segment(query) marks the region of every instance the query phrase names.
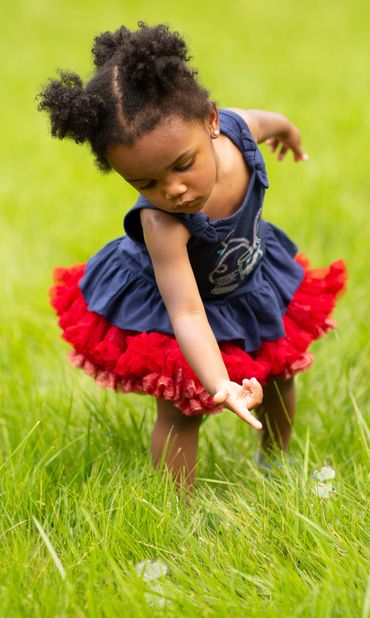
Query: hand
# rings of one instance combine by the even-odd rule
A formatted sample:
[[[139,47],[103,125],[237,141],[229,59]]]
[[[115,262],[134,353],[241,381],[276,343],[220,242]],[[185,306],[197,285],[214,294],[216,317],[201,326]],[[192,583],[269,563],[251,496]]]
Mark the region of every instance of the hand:
[[[292,150],[294,158],[296,162],[309,160],[309,156],[301,150],[301,138],[299,130],[293,125],[291,125],[288,131],[279,136],[273,137],[265,141],[265,142],[269,147],[270,152],[275,152],[281,143],[280,151],[278,153],[277,158],[279,161],[283,160],[288,150]]]
[[[214,396],[215,403],[224,403],[224,405],[239,416],[243,420],[258,430],[262,429],[262,423],[253,416],[249,411],[257,406],[262,402],[263,394],[262,387],[254,377],[249,380],[245,378],[240,386],[237,382],[225,381]]]

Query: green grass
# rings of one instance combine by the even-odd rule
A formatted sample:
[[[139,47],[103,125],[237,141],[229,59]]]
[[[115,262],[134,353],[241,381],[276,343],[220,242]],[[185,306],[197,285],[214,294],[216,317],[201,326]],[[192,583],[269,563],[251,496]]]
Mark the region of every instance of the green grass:
[[[191,616],[368,617],[370,612],[370,582],[368,578],[368,489],[369,435],[366,423],[369,357],[367,292],[370,234],[367,204],[369,192],[368,3],[362,0],[355,3],[291,2],[182,3],[141,1],[104,3],[63,0],[54,6],[44,0],[19,0],[6,6],[0,43],[2,95],[0,165],[2,302],[0,306],[1,342],[0,483],[0,617]],[[98,175],[87,148],[49,139],[47,120],[35,111],[34,95],[57,67],[75,69],[87,77],[90,71],[89,49],[94,34],[124,23],[132,28],[139,18],[154,23],[165,20],[186,34],[201,77],[222,106],[258,107],[283,112],[300,126],[310,160],[306,165],[279,164],[266,154],[271,187],[266,198],[265,217],[284,228],[312,258],[315,267],[342,256],[350,268],[348,289],[335,314],[341,328],[314,345],[315,366],[300,378],[296,430],[291,445],[294,469],[282,469],[272,481],[261,477],[252,458],[257,446],[255,433],[229,412],[208,419],[201,430],[197,489],[190,505],[176,495],[169,479],[152,468],[148,451],[155,404],[152,399],[100,391],[88,378],[65,363],[66,345],[61,341],[47,294],[52,267],[83,261],[108,240],[121,234],[121,220],[136,196],[118,177]],[[168,605],[152,607],[147,584],[134,570],[138,561],[161,558],[170,566],[161,586]],[[312,470],[329,462],[336,470],[336,492],[322,502],[313,492]]]

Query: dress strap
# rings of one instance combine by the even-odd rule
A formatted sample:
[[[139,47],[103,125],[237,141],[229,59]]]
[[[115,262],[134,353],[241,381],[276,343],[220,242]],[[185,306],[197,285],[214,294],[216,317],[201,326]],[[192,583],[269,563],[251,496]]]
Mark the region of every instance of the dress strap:
[[[269,188],[266,170],[262,155],[257,145],[245,120],[238,114],[231,110],[220,110],[220,130],[230,138],[243,153],[245,159],[250,169],[256,171],[256,175],[259,181],[264,188]]]
[[[219,235],[217,230],[210,221],[209,216],[202,212],[197,212],[199,213],[191,214],[179,213],[175,216],[182,221],[191,232],[193,236],[205,241],[209,243],[215,243],[219,242]]]

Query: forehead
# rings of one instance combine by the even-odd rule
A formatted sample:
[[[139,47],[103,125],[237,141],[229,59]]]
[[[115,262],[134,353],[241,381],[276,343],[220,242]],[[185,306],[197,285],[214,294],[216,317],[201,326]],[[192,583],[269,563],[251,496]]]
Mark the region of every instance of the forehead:
[[[130,145],[117,144],[108,148],[107,154],[109,161],[116,171],[126,178],[130,179],[141,178],[151,178],[173,164],[183,153],[197,148],[205,133],[205,128],[201,120],[186,120],[176,117],[172,117],[161,122],[151,131],[145,134]]]

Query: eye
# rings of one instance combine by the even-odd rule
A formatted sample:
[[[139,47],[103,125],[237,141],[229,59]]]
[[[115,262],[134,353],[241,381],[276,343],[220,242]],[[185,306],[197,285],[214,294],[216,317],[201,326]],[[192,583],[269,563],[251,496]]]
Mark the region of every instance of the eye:
[[[139,191],[142,191],[147,190],[151,188],[155,185],[155,181],[153,180],[154,181],[150,181],[147,185],[139,187],[138,188]]]
[[[194,164],[195,160],[196,159],[191,159],[189,162],[182,166],[175,167],[176,171],[182,172],[187,170],[188,169]],[[147,185],[143,186],[137,186],[138,191],[144,191],[153,188],[156,182],[155,180],[151,180]]]
[[[177,167],[176,170],[182,172],[180,171],[184,171],[190,168],[194,163],[194,159],[193,159],[184,165],[180,167]]]

